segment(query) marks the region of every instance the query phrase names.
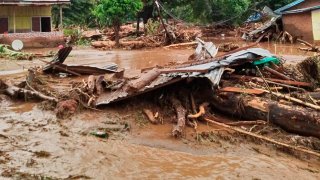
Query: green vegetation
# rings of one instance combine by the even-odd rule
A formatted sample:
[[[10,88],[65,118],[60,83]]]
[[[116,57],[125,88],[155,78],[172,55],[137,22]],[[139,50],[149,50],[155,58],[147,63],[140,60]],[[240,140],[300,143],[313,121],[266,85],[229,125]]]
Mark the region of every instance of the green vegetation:
[[[121,24],[126,21],[133,19],[136,15],[139,10],[141,10],[142,6],[142,2],[139,0],[101,0],[98,4],[94,9],[93,13],[97,18],[99,23],[103,25],[105,25],[112,26],[114,30],[115,34],[116,47],[117,46],[119,46],[119,42],[120,36],[119,37],[120,28]]]
[[[225,22],[232,25],[239,25],[243,22],[254,12],[261,9],[265,6],[268,6],[274,10],[294,1],[295,0],[158,0],[164,9],[163,14],[164,18],[169,18],[173,17],[184,21],[184,22],[208,25],[209,24],[215,24],[221,22]],[[154,0],[71,0],[72,5],[63,9],[64,17],[64,25],[69,26],[80,26],[81,28],[90,27],[98,27],[109,26],[114,28],[118,41],[118,34],[120,25],[125,22],[130,21],[135,21],[138,12],[145,6],[153,4]],[[54,24],[59,25],[59,7],[53,8]],[[149,27],[152,33],[153,24]],[[157,16],[157,10],[152,13]]]

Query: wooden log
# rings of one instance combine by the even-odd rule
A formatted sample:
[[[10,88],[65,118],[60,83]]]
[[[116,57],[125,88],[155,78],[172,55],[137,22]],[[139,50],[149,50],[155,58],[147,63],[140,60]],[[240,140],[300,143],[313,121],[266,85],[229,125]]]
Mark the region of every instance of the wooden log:
[[[301,87],[312,87],[312,84],[311,83],[303,82],[294,81],[290,80],[286,80],[271,78],[265,78],[265,80],[276,82],[288,85],[296,86]],[[231,78],[235,78],[243,80],[248,81],[254,80],[262,82],[263,80],[262,78],[250,76],[235,75],[231,75]]]
[[[137,91],[144,87],[148,85],[154,80],[161,74],[161,71],[157,68],[155,68],[149,71],[150,72],[145,73],[139,78],[130,82],[129,83],[129,88],[135,91]]]
[[[88,78],[88,84],[87,82],[88,86],[88,94],[93,94],[95,90],[96,77],[92,75],[91,74]]]
[[[301,105],[303,105],[317,110],[320,111],[320,106],[309,103],[293,97],[279,93],[274,92],[265,90],[267,92],[271,93],[271,94],[284,99],[297,103]]]
[[[235,92],[240,93],[251,94],[260,95],[266,93],[262,90],[254,89],[241,88],[235,87],[225,87],[221,89],[218,90],[221,92]]]
[[[58,99],[57,98],[48,96],[41,93],[37,91],[33,90],[29,90],[22,88],[17,87],[3,82],[0,79],[1,83],[0,83],[2,87],[6,87],[7,88],[3,89],[4,93],[14,98],[23,97],[33,97],[38,98],[42,100],[46,100],[51,101],[57,103],[58,101]]]
[[[232,93],[221,93],[218,95],[214,96],[212,104],[218,110],[227,114],[248,120],[254,120],[259,119],[271,122],[290,132],[295,133],[300,135],[311,136],[315,137],[320,138],[320,112],[310,109],[298,106],[293,106],[283,105],[278,102],[262,98],[256,97],[247,96],[243,96]]]
[[[207,118],[205,118],[206,121],[215,125],[238,132],[242,134],[248,135],[255,138],[271,143],[276,145],[291,149],[297,151],[301,152],[318,157],[319,159],[320,157],[320,153],[304,148],[290,145],[285,143],[279,142],[273,139],[271,139],[267,137],[252,133],[236,127],[232,127],[232,126],[215,121]]]
[[[187,116],[189,117],[187,118],[194,119],[198,118],[202,116],[206,113],[205,108],[210,104],[208,103],[204,103],[200,105],[199,108],[199,112],[195,114],[191,114]]]
[[[311,48],[299,48],[300,50],[309,51],[316,52],[320,52],[320,48],[314,45],[313,45],[310,43],[301,39],[297,39],[297,41]]]
[[[267,124],[267,122],[262,120],[259,120],[255,121],[240,121],[236,122],[226,123],[225,124],[232,126],[238,126],[253,125],[263,125]]]
[[[263,68],[263,69],[280,78],[284,80],[292,80],[292,79],[281,73],[277,71],[266,66]]]
[[[185,47],[194,46],[198,44],[198,42],[189,42],[185,43],[173,44],[171,45],[163,47],[165,48],[178,48]]]
[[[147,109],[143,109],[144,114],[146,115],[149,121],[153,124],[158,124],[158,119],[157,121],[156,117],[151,110]]]
[[[175,137],[181,137],[183,134],[186,122],[186,118],[187,110],[184,108],[179,100],[173,97],[172,99],[171,97],[171,102],[176,112],[177,118],[177,123],[174,127],[172,131],[172,135]]]

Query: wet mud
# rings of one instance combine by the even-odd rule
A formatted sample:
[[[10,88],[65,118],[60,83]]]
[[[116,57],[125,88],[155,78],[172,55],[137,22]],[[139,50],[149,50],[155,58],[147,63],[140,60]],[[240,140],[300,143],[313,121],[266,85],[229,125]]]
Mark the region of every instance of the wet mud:
[[[137,98],[134,102],[120,103],[115,106],[105,107],[101,111],[87,110],[78,110],[74,116],[63,120],[57,119],[54,112],[44,110],[38,102],[30,103],[9,100],[6,96],[0,95],[0,179],[39,179],[43,178],[62,179],[180,179],[232,179],[236,178],[247,179],[320,179],[320,160],[316,158],[307,156],[293,156],[276,148],[269,144],[257,143],[244,139],[228,132],[222,128],[203,123],[199,124],[197,133],[191,128],[187,128],[185,134],[180,140],[172,137],[172,123],[170,119],[166,119],[163,124],[151,125],[142,113],[143,108],[150,107]],[[91,49],[75,49],[65,63],[86,65],[87,64],[101,66],[113,62],[129,71],[130,75],[140,69],[158,65],[164,65],[170,62],[186,60],[193,50],[168,50],[160,49],[133,51],[99,51]],[[32,61],[1,61],[0,77],[9,79],[18,78],[23,78],[24,74],[16,74],[16,70],[23,70],[28,67],[43,64],[36,60]],[[115,122],[129,125],[130,130],[108,131],[110,138],[100,138],[91,134],[99,130],[110,128],[109,122]],[[219,136],[215,136],[199,140],[198,134],[210,134],[210,132],[221,132]],[[295,58],[298,54],[291,53]],[[304,59],[298,57],[297,61]]]
[[[116,107],[106,107],[100,112],[85,111],[77,114],[71,118],[62,120],[57,119],[53,112],[40,110],[38,106],[32,103],[16,102],[9,101],[6,97],[2,97],[0,116],[0,142],[1,146],[0,157],[0,171],[2,177],[15,178],[70,178],[116,179],[125,177],[135,179],[145,178],[149,179],[158,178],[162,179],[179,178],[219,178],[224,179],[233,178],[256,179],[282,179],[297,178],[320,179],[320,164],[318,160],[305,158],[299,159],[264,145],[259,145],[239,139],[230,141],[219,138],[209,143],[196,141],[194,129],[188,128],[186,135],[183,139],[176,139],[171,136],[172,123],[166,122],[162,125],[153,125],[147,122],[142,125],[138,122],[145,118],[139,114],[145,104],[139,104],[134,108],[123,104]],[[119,132],[113,131],[108,139],[99,138],[89,133],[102,128],[110,121],[117,122],[126,122],[131,126],[130,131]],[[201,124],[197,133],[212,131],[218,131],[222,128]]]

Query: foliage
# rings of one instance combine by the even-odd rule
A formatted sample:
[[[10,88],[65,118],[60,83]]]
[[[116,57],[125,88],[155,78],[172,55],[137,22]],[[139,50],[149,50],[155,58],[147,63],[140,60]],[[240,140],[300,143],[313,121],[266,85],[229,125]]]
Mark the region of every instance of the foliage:
[[[256,10],[262,9],[264,6],[268,6],[274,10],[294,1],[295,0],[257,0],[259,1],[251,0],[176,0],[172,1],[168,0],[162,0],[163,4],[164,4],[166,9],[179,18],[187,22],[199,23],[204,24],[208,24],[227,21],[230,24],[239,24],[247,19],[248,16]]]
[[[97,18],[100,24],[103,25],[113,26],[115,32],[115,36],[116,46],[119,46],[119,35],[120,27],[122,23],[131,19],[135,17],[138,11],[142,8],[142,4],[141,0],[101,0],[95,8],[93,12],[93,13]]]
[[[63,9],[63,24],[66,26],[74,25],[84,27],[91,27],[96,25],[94,16],[92,13],[92,11],[96,5],[96,0],[71,0],[71,5],[67,6]],[[57,25],[58,24],[59,24],[60,17],[59,6],[54,6],[52,9],[53,19],[53,23]]]
[[[149,19],[146,25],[147,34],[150,35],[152,35],[156,34],[160,26],[160,25],[159,21],[154,21],[151,19]]]
[[[101,0],[98,4],[94,9],[93,13],[97,18],[98,19],[100,24],[103,25],[113,26],[116,23],[122,23],[125,21],[131,20],[135,17],[137,12],[142,8],[142,4],[141,0]]]
[[[171,13],[176,17],[185,21],[186,22],[206,24],[210,24],[227,20],[231,24],[239,24],[245,20],[249,15],[257,10],[261,9],[265,6],[268,6],[274,10],[294,1],[295,0],[157,0],[163,5],[167,12]],[[114,26],[115,22],[120,24],[126,21],[134,20],[137,12],[142,9],[142,5],[149,5],[153,4],[154,0],[129,0],[71,0],[71,6],[64,9],[64,25],[77,25],[82,27],[105,26],[105,25]],[[59,7],[53,7],[53,22],[55,23],[59,21]],[[164,11],[164,17],[168,18],[169,16]]]
[[[65,34],[63,35],[70,38],[70,42],[69,43],[79,46],[89,46],[91,42],[89,40],[85,39],[82,38],[81,31],[77,29],[64,29],[63,33]]]

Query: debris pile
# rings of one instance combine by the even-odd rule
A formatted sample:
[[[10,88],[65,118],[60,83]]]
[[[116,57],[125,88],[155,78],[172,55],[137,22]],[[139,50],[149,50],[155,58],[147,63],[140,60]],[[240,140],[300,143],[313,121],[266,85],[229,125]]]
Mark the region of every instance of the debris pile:
[[[201,29],[196,27],[191,27],[181,24],[175,24],[174,26],[172,23],[166,25],[166,30],[166,32],[162,26],[157,26],[152,29],[152,32],[146,32],[143,36],[137,37],[137,33],[135,28],[134,28],[133,24],[128,24],[121,27],[120,35],[121,41],[120,39],[120,44],[122,48],[131,49],[137,49],[153,47],[159,47],[164,45],[168,45],[168,40],[172,44],[191,42],[197,37],[201,37]],[[98,31],[84,31],[81,38],[90,39],[92,47],[97,48],[104,50],[115,48],[115,41],[114,43],[115,37],[113,29],[105,29],[103,33],[101,33]]]
[[[182,138],[186,127],[193,127],[196,132],[198,123],[207,122],[231,129],[237,132],[286,147],[292,147],[263,136],[259,134],[255,134],[253,130],[256,125],[263,126],[270,124],[277,125],[288,132],[311,137],[320,138],[320,109],[319,72],[319,57],[309,58],[297,66],[304,78],[294,75],[286,66],[285,62],[272,54],[267,50],[250,46],[241,48],[216,57],[218,49],[214,44],[198,40],[198,46],[194,56],[198,58],[179,64],[153,67],[143,71],[139,77],[128,79],[123,76],[123,71],[119,71],[115,65],[111,65],[107,68],[90,67],[86,66],[75,67],[62,64],[72,49],[68,47],[61,50],[50,63],[41,70],[31,70],[26,81],[16,85],[1,81],[0,85],[1,91],[13,97],[36,98],[53,102],[58,105],[56,109],[58,117],[70,116],[80,107],[95,110],[101,106],[110,104],[136,96],[144,96],[144,99],[156,99],[154,103],[164,111],[155,111],[148,109],[142,110],[152,124],[159,124],[164,113],[174,115],[170,117],[174,124],[171,135]],[[62,73],[71,76],[75,76],[69,84],[63,88],[50,87],[45,91],[40,86],[51,87],[49,82],[39,81],[39,77],[48,77],[50,73],[54,75]],[[238,117],[245,121],[221,123],[214,113],[223,113],[230,116]],[[253,125],[250,129],[237,128],[235,124],[242,126]],[[299,151],[307,151],[301,147]],[[313,154],[320,154],[312,151]]]
[[[7,58],[17,60],[32,60],[34,56],[35,55],[27,53],[19,52],[15,51],[10,49],[9,46],[0,44],[0,58]]]

